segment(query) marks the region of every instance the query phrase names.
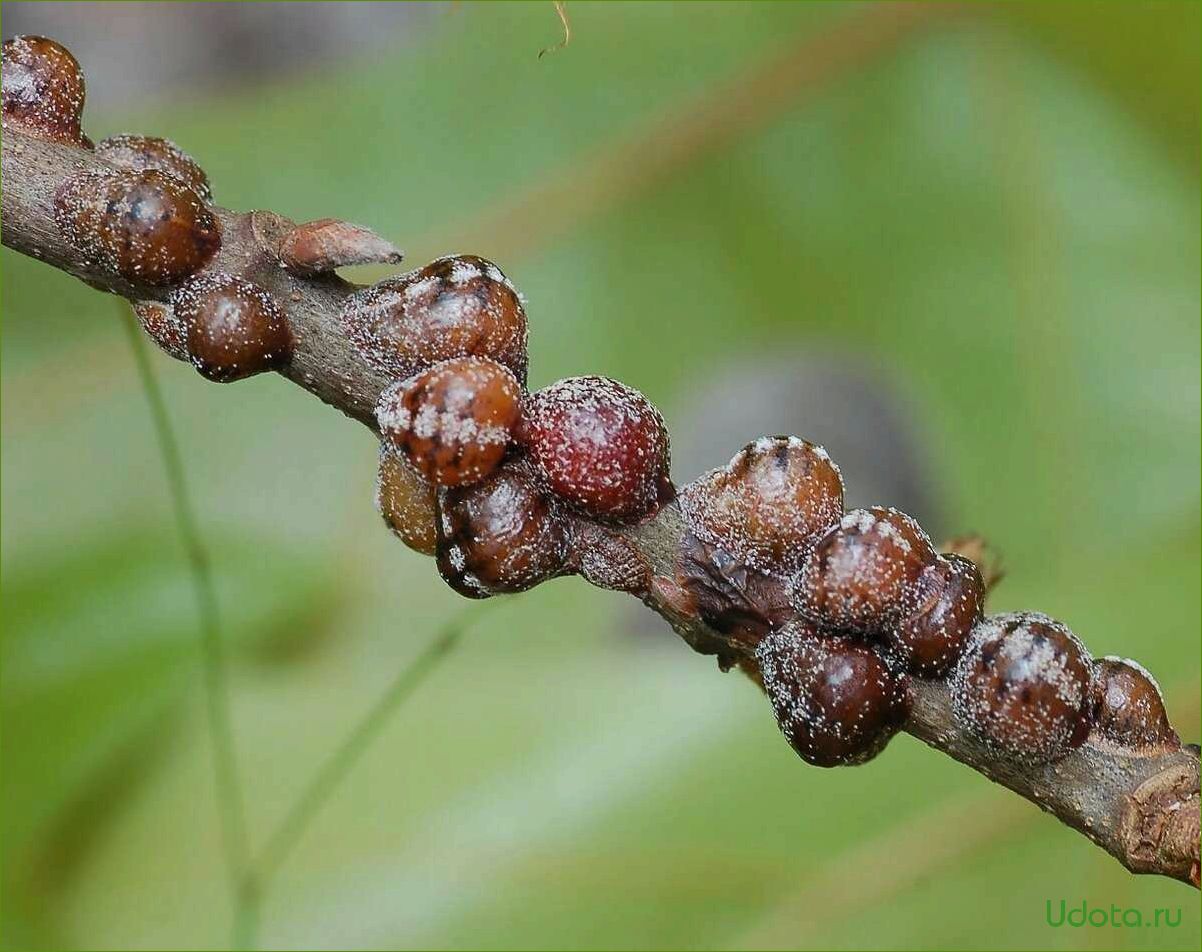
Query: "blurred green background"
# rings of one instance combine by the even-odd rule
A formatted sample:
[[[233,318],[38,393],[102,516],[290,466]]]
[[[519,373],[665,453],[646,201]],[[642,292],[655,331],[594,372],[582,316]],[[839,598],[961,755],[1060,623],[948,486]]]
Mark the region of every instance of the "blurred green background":
[[[993,608],[1040,608],[1068,622],[1096,652],[1135,656],[1159,676],[1181,734],[1199,739],[1199,7],[1195,4],[932,6],[816,4],[570,4],[572,45],[537,59],[560,35],[550,2],[425,8],[397,28],[275,75],[106,102],[87,58],[97,21],[69,20],[59,37],[78,53],[94,91],[87,132],[167,134],[201,160],[223,205],[364,222],[407,249],[412,264],[455,250],[496,259],[530,298],[532,387],[576,372],[606,372],[645,390],[682,434],[676,479],[724,461],[759,425],[736,411],[767,404],[834,449],[854,500],[911,505],[940,532],[982,531],[1004,555],[1009,572]],[[768,708],[746,680],[719,672],[624,600],[570,579],[491,604],[445,666],[391,720],[272,882],[262,913],[265,947],[1198,949],[1198,894],[1173,881],[1130,876],[1109,857],[1031,806],[903,735],[873,764],[834,772],[805,767],[779,738]],[[3,250],[3,939],[8,948],[222,948],[230,918],[199,677],[194,605],[149,420],[114,300]],[[256,845],[391,678],[464,604],[382,528],[372,506],[375,454],[370,434],[278,378],[215,387],[156,353],[216,572],[232,662],[233,719]],[[1177,929],[1050,929],[1044,902],[1182,908]],[[182,5],[158,16],[186,43],[195,11]],[[273,47],[272,18],[303,18],[313,5],[277,6],[264,22],[263,49]],[[706,430],[706,399],[733,413],[731,433]]]

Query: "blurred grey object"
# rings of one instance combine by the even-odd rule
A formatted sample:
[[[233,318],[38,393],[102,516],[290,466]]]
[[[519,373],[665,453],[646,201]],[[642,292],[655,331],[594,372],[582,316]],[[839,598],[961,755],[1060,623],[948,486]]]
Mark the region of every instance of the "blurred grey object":
[[[422,33],[435,17],[435,3],[341,2],[298,3],[36,2],[16,0],[4,4],[3,37],[26,33],[48,35],[64,43],[78,57],[87,75],[89,106],[102,112],[153,99],[178,99],[181,91],[197,94],[290,73],[375,48],[394,46],[398,40]]]
[[[745,358],[727,365],[695,389],[696,399],[679,418],[672,435],[674,476],[679,486],[706,470],[724,464],[741,446],[763,435],[795,435],[824,446],[842,469],[848,508],[872,505],[893,505],[913,515],[937,534],[942,528],[933,495],[932,474],[910,403],[879,371],[840,354]]]

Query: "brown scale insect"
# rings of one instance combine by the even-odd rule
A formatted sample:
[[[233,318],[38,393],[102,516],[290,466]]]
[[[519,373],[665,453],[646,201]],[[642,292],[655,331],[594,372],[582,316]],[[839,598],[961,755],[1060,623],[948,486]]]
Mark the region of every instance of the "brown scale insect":
[[[574,519],[571,523],[568,561],[572,568],[591,584],[602,588],[641,595],[648,591],[651,579],[651,565],[635,543],[618,531],[592,520]]]
[[[1158,751],[1179,747],[1180,739],[1170,724],[1158,682],[1142,667],[1132,660],[1109,656],[1094,661],[1087,705],[1087,711],[1093,736],[1120,748],[1136,751]]]
[[[171,306],[157,301],[144,301],[133,304],[133,311],[144,331],[160,349],[177,360],[190,361],[187,347],[186,330],[177,318]]]
[[[1087,650],[1066,626],[1037,611],[989,616],[976,626],[951,680],[954,720],[999,753],[1036,764],[1056,760],[1083,742],[1090,728],[1085,708],[1091,675],[1091,659]]]
[[[97,155],[115,165],[137,171],[153,169],[172,175],[194,191],[206,203],[212,200],[211,188],[207,175],[195,160],[171,141],[164,138],[127,134],[106,138],[96,145],[95,150]]]
[[[640,392],[607,377],[584,376],[564,379],[528,396],[515,436],[517,441],[530,455],[545,486],[577,510],[587,515],[618,523],[634,521],[651,513],[658,504],[674,496],[669,475],[670,448],[667,431],[661,414]]]
[[[477,482],[494,470],[504,457],[521,408],[521,387],[514,375],[502,365],[488,358],[466,357],[446,360],[404,381],[398,381],[384,391],[377,406],[377,419],[381,432],[431,484],[450,487]]]
[[[527,322],[522,302],[515,288],[495,264],[473,255],[443,257],[415,271],[386,280],[349,296],[340,311],[339,320],[350,341],[371,365],[395,378],[406,378],[445,359],[468,356],[488,357],[509,368],[524,387],[527,370]]]
[[[843,485],[840,473],[823,448],[795,437],[764,437],[747,445],[724,467],[708,471],[681,491],[680,500],[687,524],[696,536],[731,553],[752,568],[766,572],[796,565],[815,540],[837,523],[843,512]]]
[[[216,253],[221,243],[219,223],[196,192],[172,175],[155,169],[141,170],[93,170],[77,173],[59,187],[54,200],[55,221],[64,237],[95,265],[118,275],[132,283],[159,287],[175,285],[202,268]]]
[[[947,673],[959,658],[974,626],[982,618],[985,590],[983,579],[974,562],[957,554],[945,554],[924,572],[920,587],[925,594],[920,597],[918,608],[895,627],[887,631],[886,638],[906,660],[911,673],[924,677],[940,677]]]
[[[906,676],[867,644],[847,638],[821,636],[816,628],[796,621],[767,635],[757,646],[756,655],[762,680],[781,730],[799,756],[808,763],[824,767],[860,764],[876,756],[903,724],[910,711]]]
[[[79,64],[67,49],[53,40],[41,36],[21,35],[3,42],[0,71],[0,112],[4,128],[16,130],[40,138],[91,148],[91,142],[82,134],[81,121],[85,98],[85,80]]]
[[[924,571],[938,557],[926,533],[911,517],[895,509],[875,507],[848,512],[836,527],[826,534],[806,557],[792,588],[795,607],[806,617],[825,628],[868,634],[882,634],[915,609],[921,593],[919,583]]]
[[[182,285],[172,294],[172,304],[177,318],[186,330],[188,352],[192,363],[203,376],[216,382],[231,382],[286,365],[291,356],[292,336],[283,310],[270,293],[251,282],[223,272],[213,272],[198,276]]]
[[[439,490],[437,563],[440,574],[453,589],[469,598],[483,598],[494,594],[523,591],[563,572],[566,566],[567,540],[565,522],[553,499],[542,490],[526,464],[516,461],[506,464],[482,482],[470,486]]]
[[[436,505],[435,490],[407,461],[403,456],[386,443],[382,442],[380,448],[375,500],[377,509],[392,532],[409,548],[426,555],[434,555],[437,546]]]

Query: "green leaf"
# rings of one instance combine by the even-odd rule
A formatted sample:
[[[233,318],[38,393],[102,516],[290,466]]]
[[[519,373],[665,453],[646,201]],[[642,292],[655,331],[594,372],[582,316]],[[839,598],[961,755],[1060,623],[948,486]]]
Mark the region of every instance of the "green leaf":
[[[0,714],[5,724],[4,771],[0,779],[6,888],[15,888],[18,900],[37,907],[42,891],[71,876],[105,826],[117,816],[178,735],[180,707],[198,669],[197,618],[192,583],[175,539],[156,532],[119,529],[35,563],[5,568],[3,662]],[[223,637],[247,659],[286,644],[294,652],[318,636],[331,598],[316,566],[297,555],[246,540],[216,538],[215,582],[224,616]]]

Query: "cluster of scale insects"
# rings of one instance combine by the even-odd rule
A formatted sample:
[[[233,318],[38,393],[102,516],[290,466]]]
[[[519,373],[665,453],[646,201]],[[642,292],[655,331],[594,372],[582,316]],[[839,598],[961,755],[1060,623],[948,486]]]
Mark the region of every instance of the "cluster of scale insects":
[[[722,634],[761,681],[783,733],[804,761],[824,766],[862,763],[879,753],[908,717],[911,678],[948,680],[956,722],[999,756],[1029,763],[1051,763],[1087,740],[1135,753],[1160,751],[1177,745],[1155,680],[1133,661],[1094,658],[1066,626],[1038,612],[984,616],[985,585],[975,563],[959,554],[938,552],[916,520],[893,508],[844,509],[841,472],[821,447],[795,437],[765,437],[744,447],[729,463],[676,490],[671,480],[669,438],[662,415],[640,392],[604,376],[573,377],[531,393],[527,388],[527,322],[522,296],[494,263],[460,254],[351,293],[339,312],[339,327],[365,362],[394,379],[379,399],[378,508],[391,529],[410,549],[436,556],[439,573],[458,593],[475,598],[520,591],[568,573],[669,606],[678,618],[699,620]],[[109,168],[78,173],[61,184],[55,197],[55,219],[62,233],[90,266],[165,295],[170,303],[146,300],[135,308],[144,329],[171,356],[192,362],[209,380],[230,381],[287,366],[294,346],[286,310],[268,291],[240,277],[206,268],[220,249],[221,233],[207,178],[194,160],[165,139],[125,135],[93,145],[81,131],[84,79],[72,54],[50,39],[17,36],[3,47],[3,122],[6,129],[96,152]],[[653,569],[628,536],[667,505],[678,505],[686,528],[671,578]]]

